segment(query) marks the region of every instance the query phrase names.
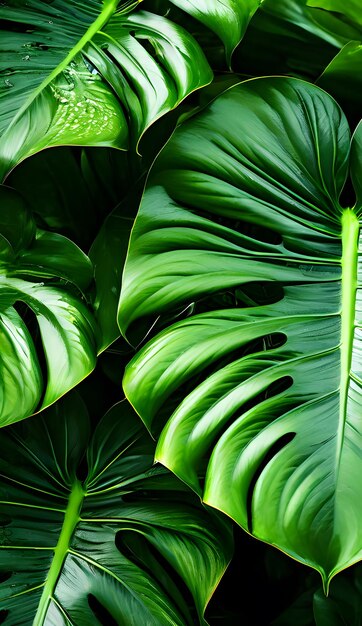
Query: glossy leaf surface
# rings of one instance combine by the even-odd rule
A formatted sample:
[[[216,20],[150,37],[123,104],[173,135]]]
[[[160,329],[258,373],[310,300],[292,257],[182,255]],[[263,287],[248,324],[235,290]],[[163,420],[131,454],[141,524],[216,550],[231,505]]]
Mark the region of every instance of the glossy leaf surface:
[[[211,81],[212,72],[198,43],[185,29],[165,17],[146,11],[137,10],[140,0],[120,3],[116,0],[73,0],[69,2],[58,0],[50,4],[35,0],[25,3],[18,0],[11,0],[1,10],[3,23],[0,97],[0,174],[3,178],[17,163],[33,153],[50,146],[69,144],[112,147],[126,149],[130,141],[135,144],[150,124],[174,107],[190,93]],[[252,14],[259,5],[258,0],[249,0],[247,4],[238,0],[215,0],[201,3],[198,7],[190,2],[177,2],[183,9],[215,30],[224,41],[229,55],[240,39]]]
[[[362,17],[361,6],[359,0],[348,0],[348,2],[344,2],[343,0],[307,0],[307,5],[314,7],[324,10],[339,13],[349,20],[353,24],[362,26]]]
[[[155,457],[176,473],[211,505],[222,510],[253,534],[320,571],[326,585],[334,574],[362,557],[360,521],[362,515],[360,406],[361,402],[361,312],[359,219],[361,204],[352,209],[342,209],[338,200],[347,175],[351,136],[346,119],[334,100],[319,88],[296,79],[255,79],[234,87],[214,101],[209,108],[177,130],[154,164],[132,235],[123,283],[119,317],[123,331],[136,338],[139,324],[195,302],[195,314],[167,328],[145,345],[127,368],[124,383],[126,394],[149,428],[161,433]],[[360,181],[360,134],[355,134],[351,164],[353,180]],[[206,471],[205,486],[200,482]]]
[[[52,403],[87,376],[95,365],[97,328],[93,317],[85,303],[82,291],[87,288],[92,278],[92,266],[87,256],[72,242],[63,236],[36,229],[35,224],[20,195],[10,188],[0,187],[0,331],[1,339],[0,370],[0,426],[15,422]]]
[[[361,120],[362,109],[362,44],[357,41],[351,41],[343,47],[327,67],[319,78],[317,84],[331,94],[343,108],[349,119],[357,123]]]
[[[153,466],[153,443],[128,405],[124,402],[114,406],[99,423],[92,435],[86,409],[78,396],[69,395],[45,413],[0,432],[0,464],[1,482],[0,609],[5,612],[4,625],[98,625],[106,623],[157,626],[184,626],[205,623],[202,616],[209,597],[227,565],[232,543],[229,524],[204,508],[178,481],[160,466]],[[78,478],[81,465],[86,473],[84,481]]]
[[[263,2],[263,0],[227,0],[219,3],[214,0],[181,0],[171,0],[172,4],[177,6],[201,22],[217,34],[223,42],[227,53],[227,59],[230,63],[232,53],[235,48],[242,38],[250,20],[258,8]]]
[[[124,263],[126,257],[129,238],[133,222],[132,217],[126,213],[125,207],[121,205],[121,210],[117,209],[108,216],[101,228],[92,246],[89,254],[94,264],[96,288],[95,310],[101,333],[100,349],[105,349],[115,340],[119,337],[120,333],[117,323],[117,316],[118,304],[121,286],[121,280]]]
[[[252,19],[245,35],[233,58],[233,69],[242,73],[255,76],[276,75],[284,74],[308,79],[314,82],[332,61],[340,49],[351,41],[361,40],[362,30],[355,24],[346,23],[342,15],[308,6],[306,0],[265,0]],[[354,79],[359,79],[355,74]]]

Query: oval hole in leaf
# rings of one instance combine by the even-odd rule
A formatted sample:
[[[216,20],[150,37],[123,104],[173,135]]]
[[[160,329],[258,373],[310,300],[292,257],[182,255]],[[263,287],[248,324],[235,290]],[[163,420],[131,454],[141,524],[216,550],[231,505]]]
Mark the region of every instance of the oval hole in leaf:
[[[39,399],[39,407],[42,405],[43,399],[47,389],[48,383],[48,371],[44,349],[44,346],[41,338],[39,326],[37,318],[33,310],[25,303],[21,301],[16,301],[13,306],[16,311],[26,325],[34,343],[38,360],[41,370],[43,381],[43,387],[41,396]]]
[[[103,626],[118,626],[117,622],[106,608],[102,604],[93,594],[88,594],[87,598],[89,607],[96,618]]]
[[[0,584],[7,581],[12,576],[13,572],[9,571],[0,571]]]
[[[177,408],[183,398],[190,394],[196,387],[213,374],[232,362],[251,354],[265,351],[266,355],[268,351],[281,347],[287,340],[287,336],[283,333],[274,333],[254,340],[231,351],[226,355],[217,360],[213,361],[209,366],[204,367],[200,373],[189,380],[186,380],[167,400],[159,409],[152,425],[152,433],[157,438],[162,430],[162,426]],[[245,411],[256,403],[256,399],[254,399],[245,406]],[[225,426],[225,430],[230,425],[235,418],[233,414]],[[265,399],[265,392],[258,396],[259,401]],[[236,412],[236,416],[240,414],[240,409]]]
[[[228,228],[237,233],[240,233],[260,242],[276,245],[280,245],[282,242],[282,237],[278,232],[264,226],[260,226],[259,224],[254,224],[241,220],[236,220],[230,217],[227,217],[204,211],[198,211],[198,215],[223,226]]]
[[[293,383],[293,378],[290,376],[285,376],[273,382],[268,388],[265,393],[265,398],[270,398],[290,388]]]

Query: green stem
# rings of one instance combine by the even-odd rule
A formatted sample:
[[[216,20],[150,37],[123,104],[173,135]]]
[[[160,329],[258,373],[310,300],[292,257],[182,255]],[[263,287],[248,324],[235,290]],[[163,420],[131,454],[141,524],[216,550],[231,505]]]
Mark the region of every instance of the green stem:
[[[80,517],[80,512],[85,494],[80,481],[76,481],[71,490],[67,507],[65,513],[64,520],[58,542],[54,551],[54,555],[53,559],[40,600],[37,612],[32,626],[43,626],[47,611],[65,559],[67,553],[69,549],[72,536]]]
[[[352,359],[353,344],[355,325],[355,315],[357,280],[358,250],[359,228],[359,221],[352,209],[345,209],[342,216],[342,277],[341,300],[341,340],[340,349],[341,353],[340,404],[340,426],[338,438],[339,438],[337,449],[340,461],[343,442],[347,410],[348,396]]]

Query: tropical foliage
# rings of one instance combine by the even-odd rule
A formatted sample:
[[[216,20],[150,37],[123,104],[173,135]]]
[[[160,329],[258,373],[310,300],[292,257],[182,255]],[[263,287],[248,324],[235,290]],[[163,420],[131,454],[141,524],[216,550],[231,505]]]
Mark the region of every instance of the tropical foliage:
[[[361,624],[362,494],[360,483],[362,439],[361,283],[362,155],[362,10],[358,0],[8,0],[0,5],[0,481],[0,622],[6,625],[201,626],[340,626]]]

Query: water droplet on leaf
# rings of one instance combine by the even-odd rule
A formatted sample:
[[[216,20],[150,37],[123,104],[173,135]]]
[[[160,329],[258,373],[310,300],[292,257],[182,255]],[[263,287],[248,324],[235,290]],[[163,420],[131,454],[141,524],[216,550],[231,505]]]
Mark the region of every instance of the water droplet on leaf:
[[[22,57],[22,60],[27,61],[31,60],[30,59],[30,55],[24,55],[26,56]]]
[[[13,87],[14,85],[9,79],[5,79],[5,81],[4,81],[7,87]]]

